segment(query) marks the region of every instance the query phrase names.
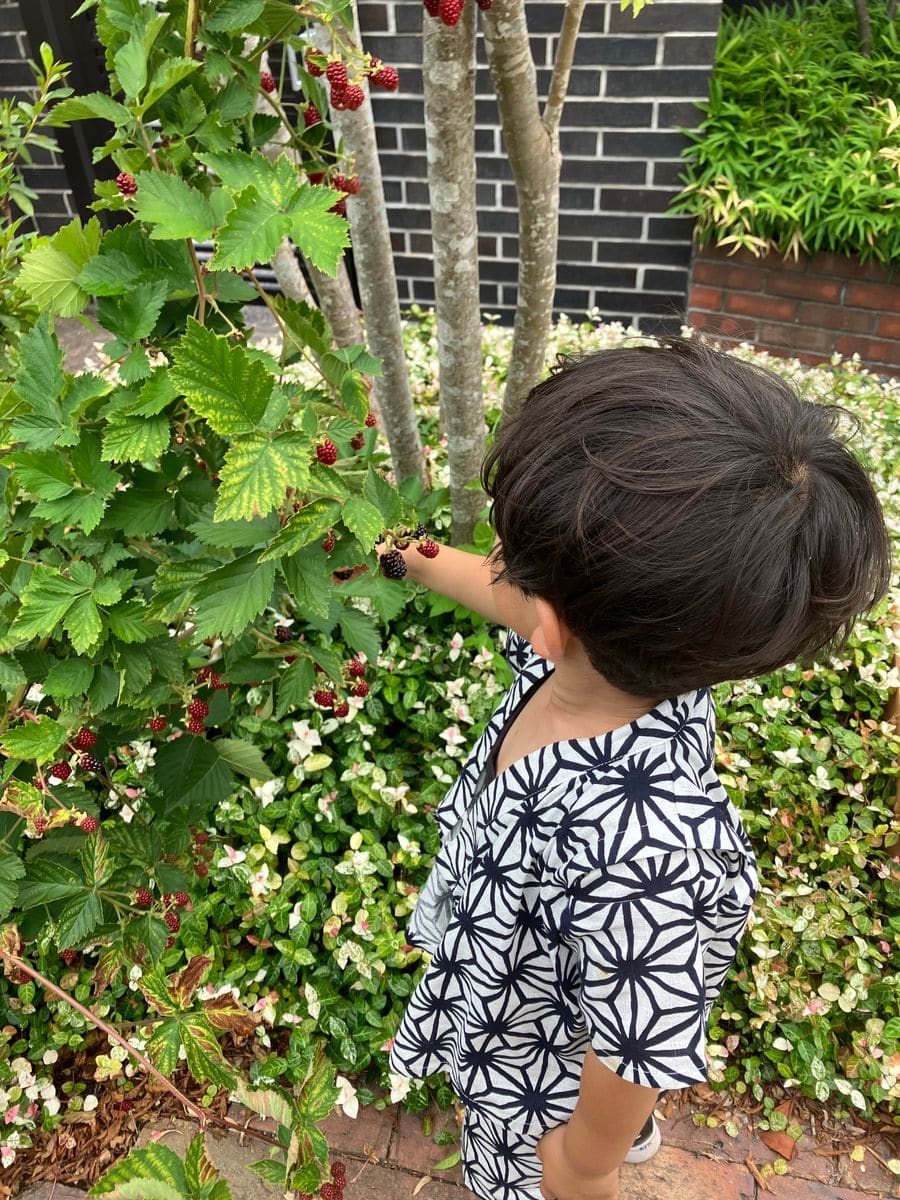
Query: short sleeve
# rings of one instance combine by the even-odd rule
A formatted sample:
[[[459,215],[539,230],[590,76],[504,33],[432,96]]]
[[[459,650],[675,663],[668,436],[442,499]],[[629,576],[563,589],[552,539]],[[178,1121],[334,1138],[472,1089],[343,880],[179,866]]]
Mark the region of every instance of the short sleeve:
[[[504,656],[512,669],[517,674],[521,673],[536,656],[534,650],[528,641],[522,636],[514,631],[510,630],[507,635],[504,651]]]
[[[626,1080],[647,1087],[676,1090],[706,1080],[705,1031],[707,1007],[705,951],[716,933],[718,903],[727,877],[714,858],[702,852],[680,850],[670,854],[616,864],[595,875],[585,875],[571,882],[559,933],[576,950],[580,973],[579,1004],[594,1052],[607,1067]]]

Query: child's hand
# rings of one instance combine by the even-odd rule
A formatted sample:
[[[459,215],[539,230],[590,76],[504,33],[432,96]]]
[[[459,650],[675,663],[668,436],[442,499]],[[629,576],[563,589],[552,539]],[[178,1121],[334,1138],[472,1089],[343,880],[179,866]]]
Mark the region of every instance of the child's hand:
[[[564,1151],[564,1125],[550,1131],[541,1138],[536,1147],[536,1153],[542,1164],[541,1194],[548,1200],[618,1200],[618,1170],[606,1175],[586,1175],[573,1171],[566,1159]]]

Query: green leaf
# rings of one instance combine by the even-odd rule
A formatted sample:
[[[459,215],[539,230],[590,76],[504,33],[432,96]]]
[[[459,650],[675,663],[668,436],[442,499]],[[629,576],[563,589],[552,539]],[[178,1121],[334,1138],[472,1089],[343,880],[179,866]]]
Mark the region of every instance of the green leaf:
[[[126,293],[135,283],[135,261],[121,250],[110,249],[102,251],[88,262],[77,278],[79,287],[96,296],[118,295]]]
[[[319,1068],[304,1085],[298,1106],[306,1123],[317,1123],[329,1116],[335,1105],[339,1092],[334,1083],[335,1076],[334,1069],[330,1063]]]
[[[156,489],[148,491],[140,490],[133,487],[126,491],[114,495],[105,514],[104,527],[120,530],[128,537],[146,537],[159,533],[169,524],[174,512],[174,500],[171,494],[161,488],[162,481],[157,481]]]
[[[339,619],[339,625],[342,635],[351,648],[363,652],[368,660],[375,662],[381,650],[381,640],[373,623],[367,615],[354,607],[343,606]]]
[[[380,513],[384,528],[390,528],[399,520],[401,513],[401,502],[397,492],[380,473],[370,465],[367,470],[363,491],[365,497]]]
[[[45,122],[54,127],[63,127],[74,121],[95,118],[106,120],[118,126],[127,125],[131,120],[131,114],[127,108],[104,93],[95,92],[84,95],[72,97],[63,100],[52,108]]]
[[[319,270],[334,278],[344,251],[350,244],[348,224],[342,217],[328,210],[340,199],[339,194],[328,188],[303,186],[290,206],[289,213],[291,218],[290,235],[302,252]]]
[[[5,921],[15,904],[18,890],[17,881],[25,876],[25,866],[17,855],[4,850],[0,850],[0,921]]]
[[[70,658],[57,662],[52,666],[43,683],[44,691],[55,699],[68,699],[82,694],[87,691],[94,671],[94,664],[82,659]]]
[[[100,898],[95,892],[91,891],[72,899],[61,912],[58,919],[57,934],[59,943],[62,948],[72,947],[84,942],[95,928],[104,921],[103,905]]]
[[[16,392],[29,407],[32,412],[41,415],[56,416],[58,410],[52,406],[61,396],[65,381],[63,370],[63,353],[46,317],[42,317],[34,327],[25,334],[19,345],[19,363],[15,381]]]
[[[288,486],[300,491],[304,489],[309,479],[309,443],[302,434],[288,433],[273,438],[256,435],[245,437],[236,442],[227,453],[221,472],[215,514],[215,520],[248,520],[265,515],[282,505]]]
[[[193,408],[206,419],[217,433],[230,435],[252,432],[265,412],[275,383],[262,363],[251,358],[242,346],[230,345],[226,338],[217,336],[190,317],[186,334],[176,346],[170,375],[174,383],[189,399]]]
[[[302,707],[306,702],[314,683],[314,670],[309,659],[302,657],[289,666],[278,678],[277,695],[276,718],[280,719],[286,714]]]
[[[146,605],[136,600],[131,600],[110,609],[106,615],[110,630],[115,637],[128,644],[143,643],[164,632],[163,626],[146,618]]]
[[[212,32],[220,32],[245,31],[259,16],[262,12],[264,7],[264,0],[225,0],[205,23],[205,28]]]
[[[103,460],[116,462],[133,461],[141,461],[148,462],[162,455],[168,446],[170,438],[169,420],[164,416],[151,417],[136,417],[120,424],[110,424],[106,426],[103,436]]]
[[[80,585],[63,577],[57,569],[39,564],[35,567],[31,577],[23,592],[21,606],[8,635],[11,644],[15,645],[39,636],[49,636],[84,590]]]
[[[85,891],[85,885],[83,879],[70,869],[57,862],[48,862],[37,860],[28,864],[26,877],[19,885],[18,905],[24,910],[53,903],[60,900],[67,900]]]
[[[208,1080],[230,1090],[233,1088],[236,1076],[225,1060],[215,1035],[204,1017],[191,1017],[182,1022],[182,1041],[186,1057],[187,1066],[194,1078],[202,1082]]]
[[[210,1188],[214,1181],[222,1182],[217,1171],[207,1154],[203,1134],[197,1134],[191,1141],[185,1154],[184,1163],[185,1175],[189,1190],[194,1195],[205,1200],[213,1200],[210,1196]],[[225,1196],[230,1200],[230,1193],[226,1189]]]
[[[8,693],[28,683],[26,675],[14,658],[10,654],[0,655],[0,688]]]
[[[337,522],[341,514],[339,502],[327,499],[316,499],[300,509],[274,537],[267,548],[260,557],[260,561],[268,561],[295,553],[327,533]]]
[[[240,270],[253,267],[257,262],[269,262],[288,231],[290,220],[267,199],[259,195],[254,187],[248,187],[235,197],[234,207],[230,210],[216,236],[216,251],[210,262],[212,268],[222,270]]]
[[[164,279],[133,283],[125,294],[117,296],[102,296],[97,303],[97,321],[124,343],[135,343],[151,334],[155,326],[169,290],[169,282]]]
[[[153,1143],[144,1149],[131,1151],[128,1156],[110,1169],[90,1190],[89,1196],[107,1195],[118,1188],[136,1181],[142,1184],[158,1183],[170,1189],[170,1194],[146,1192],[147,1200],[184,1200],[188,1190],[183,1164],[174,1151],[159,1143]],[[132,1192],[127,1200],[143,1200],[139,1192]],[[174,1065],[164,1073],[170,1074],[177,1062],[177,1049]]]
[[[328,616],[333,588],[325,563],[323,552],[318,545],[301,551],[281,560],[281,570],[288,588],[295,601],[299,612],[306,618],[324,618]]]
[[[24,257],[22,266],[15,284],[30,297],[42,312],[53,315],[72,316],[79,314],[88,302],[89,295],[74,282],[88,261],[97,253],[101,236],[99,222],[94,217],[85,227],[77,218],[57,232],[52,239],[39,239]]]
[[[198,540],[205,545],[217,548],[248,548],[268,541],[278,528],[277,518],[273,515],[267,518],[258,518],[251,521],[239,520],[216,521],[209,517],[203,516],[188,527]]]
[[[216,636],[237,636],[268,604],[273,590],[275,569],[274,564],[260,562],[254,554],[249,554],[226,565],[206,576],[196,589],[196,635],[201,638]]]
[[[203,242],[210,238],[216,223],[214,210],[205,196],[178,176],[161,171],[143,171],[135,177],[138,189],[134,199],[138,217],[154,227],[149,235],[154,239],[192,239]]]
[[[91,596],[85,594],[75,601],[63,618],[63,623],[72,645],[78,654],[82,654],[89,650],[99,642],[102,631],[102,620],[96,604]]]
[[[374,545],[384,527],[384,521],[380,510],[367,500],[360,497],[352,497],[344,503],[341,512],[341,518],[345,526],[357,537],[364,549],[368,550]]]
[[[248,1169],[254,1172],[267,1182],[284,1189],[287,1182],[287,1168],[284,1160],[274,1159],[256,1161],[255,1163],[247,1164]]]
[[[125,1181],[117,1185],[114,1192],[110,1194],[110,1200],[184,1200],[185,1193],[174,1189],[171,1185],[157,1179],[142,1178]],[[93,1190],[89,1195],[97,1194]]]
[[[74,490],[74,480],[67,463],[58,453],[48,451],[14,452],[13,459],[17,482],[27,491],[42,499],[54,500],[67,496]]]
[[[259,750],[251,743],[240,739],[228,738],[221,738],[212,743],[219,755],[232,771],[260,781],[264,781],[273,778],[273,774],[266,764]]]
[[[202,738],[187,735],[160,748],[156,760],[156,776],[170,804],[189,807],[193,805],[213,806],[226,797],[234,785],[234,777],[211,743]]]
[[[141,105],[141,111],[146,112],[163,96],[190,74],[199,69],[200,64],[197,60],[181,57],[174,57],[166,59],[153,75]]]

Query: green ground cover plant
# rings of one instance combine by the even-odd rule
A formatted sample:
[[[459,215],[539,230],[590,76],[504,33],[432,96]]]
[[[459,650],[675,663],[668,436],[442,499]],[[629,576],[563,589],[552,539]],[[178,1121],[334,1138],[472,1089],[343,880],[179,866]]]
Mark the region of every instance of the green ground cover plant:
[[[444,601],[402,584],[385,585],[365,573],[338,585],[342,603],[373,631],[363,651],[345,626],[308,618],[291,604],[260,610],[258,628],[289,622],[290,641],[237,643],[237,657],[214,639],[203,660],[230,679],[226,709],[216,716],[217,735],[252,747],[258,766],[233,779],[154,871],[174,872],[187,893],[176,941],[159,949],[158,965],[133,963],[97,988],[98,967],[108,953],[103,930],[72,940],[72,954],[60,957],[58,914],[33,933],[35,959],[47,975],[145,1050],[164,1025],[160,987],[193,961],[208,960],[190,999],[191,1011],[239,1011],[251,1016],[240,1043],[252,1086],[290,1089],[306,1079],[312,1048],[321,1049],[337,1079],[333,1095],[352,1114],[360,1103],[399,1100],[416,1109],[453,1098],[442,1078],[415,1085],[387,1073],[387,1049],[422,959],[406,941],[404,926],[438,843],[431,815],[510,677],[501,653],[502,633]],[[885,606],[861,624],[842,658],[718,689],[720,769],[759,854],[763,884],[748,939],[712,1019],[709,1052],[713,1087],[771,1108],[783,1091],[829,1104],[836,1114],[900,1120],[900,1022],[897,969],[900,923],[895,904],[898,827],[894,818],[900,741],[884,710],[898,684],[896,610]],[[126,1102],[146,1086],[142,1074],[61,999],[42,1000],[31,982],[0,982],[9,1016],[0,1038],[0,1155],[13,1167],[38,1131],[82,1120],[110,1088]],[[820,401],[840,403],[860,424],[859,438],[897,531],[900,388],[848,365],[813,370],[758,355]],[[157,764],[170,745],[171,726],[159,736],[143,730],[125,742],[111,734],[115,763],[94,797],[103,843],[148,846],[168,804]],[[439,540],[449,527],[445,452],[439,426],[433,317],[422,315],[405,330],[434,489],[416,508]],[[313,648],[335,675],[355,658],[369,694],[349,697],[349,714],[340,718],[285,686],[297,654]],[[551,353],[617,344],[626,334],[621,328],[562,322],[554,328]],[[502,387],[510,332],[490,325],[484,329],[485,394],[490,418]],[[25,838],[26,861],[41,861],[40,842]],[[86,1055],[93,1068],[71,1078],[76,1054]],[[210,1077],[208,1100],[227,1082]],[[490,545],[490,530],[480,525],[479,546]]]
[[[695,216],[699,243],[793,255],[828,251],[891,263],[900,259],[900,118],[896,105],[900,28],[880,0],[871,4],[872,50],[863,54],[854,7],[843,0],[743,9],[738,13],[724,12],[705,117],[686,152],[685,188],[671,210]]]

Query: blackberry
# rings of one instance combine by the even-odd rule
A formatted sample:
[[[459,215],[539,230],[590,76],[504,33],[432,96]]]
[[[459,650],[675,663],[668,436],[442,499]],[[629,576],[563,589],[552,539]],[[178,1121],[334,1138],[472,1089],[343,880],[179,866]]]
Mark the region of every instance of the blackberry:
[[[166,938],[165,947],[166,950],[171,949],[175,944],[175,939],[172,935]]]
[[[337,542],[337,538],[334,531],[329,531],[322,543],[322,548],[326,553],[330,553],[334,548]]]
[[[364,422],[365,426],[370,428],[375,427],[377,423],[377,419],[373,413],[369,413],[366,417]]]
[[[348,716],[350,712],[350,706],[345,700],[334,707],[333,711],[335,716],[341,718]]]
[[[290,641],[292,638],[290,627],[283,625],[276,625],[274,628],[274,635],[277,641],[282,644]]]
[[[358,85],[350,85],[343,90],[341,98],[343,106],[347,109],[354,111],[358,110],[365,102],[366,96],[363,88]]]
[[[306,67],[310,75],[314,77],[321,77],[324,73],[324,68],[319,64],[318,57],[313,50],[308,50],[306,54]]]
[[[60,957],[67,966],[72,966],[77,959],[78,955],[74,949],[65,949],[60,952]]]
[[[176,913],[172,912],[167,912],[164,916],[165,923],[173,934],[179,932],[181,925],[180,919]]]
[[[70,778],[72,771],[71,767],[68,762],[60,762],[53,765],[50,769],[50,775],[64,782]]]
[[[388,91],[396,91],[399,85],[399,75],[395,67],[391,66],[382,66],[379,70],[373,73],[370,78],[371,83]]]
[[[95,833],[99,828],[100,823],[97,817],[88,814],[82,821],[79,828],[86,833],[91,834]]]
[[[347,668],[349,676],[356,678],[362,678],[365,674],[365,665],[357,658],[352,658]]]
[[[73,744],[76,750],[87,750],[96,744],[97,740],[97,735],[91,730],[86,728],[82,728],[74,739]]]
[[[199,877],[206,877],[209,873],[209,869],[208,865],[202,862],[197,862],[194,866],[194,873]]]
[[[329,689],[318,689],[314,692],[313,699],[315,704],[323,708],[333,708],[335,699],[334,692]]]
[[[427,559],[434,559],[438,554],[440,549],[439,545],[430,539],[426,539],[416,546],[417,552]]]
[[[146,888],[138,888],[134,895],[134,902],[138,907],[147,908],[151,907],[153,903],[153,898],[151,892]]]
[[[120,172],[115,179],[115,183],[121,195],[126,196],[134,195],[137,191],[138,187],[134,176],[126,172]]]
[[[354,451],[358,451],[364,448],[365,444],[365,433],[359,432],[350,439],[350,446]]]
[[[379,559],[382,571],[386,578],[397,580],[402,579],[407,573],[407,566],[402,554],[399,550],[393,550],[381,555]]]
[[[327,438],[316,447],[316,456],[319,462],[325,465],[332,465],[337,461],[338,453],[337,448],[331,440]]]
[[[306,128],[310,128],[320,123],[322,119],[317,107],[313,103],[309,103],[303,113],[304,123]]]
[[[203,719],[191,717],[186,724],[187,731],[194,735],[200,735],[205,733],[205,727]]]
[[[209,666],[204,666],[197,671],[196,676],[196,681],[197,685],[206,683],[209,681],[212,674],[212,668]]]
[[[419,522],[414,531],[412,536],[417,539],[422,539],[428,537],[428,531],[426,526],[421,522]]]
[[[268,71],[263,71],[260,75],[260,85],[266,93],[271,94],[275,92],[277,88],[277,84],[272,74]]]
[[[358,698],[365,698],[369,693],[370,689],[368,683],[363,680],[355,684],[351,689],[351,695]]]
[[[189,894],[183,891],[180,891],[175,893],[173,898],[175,903],[179,907],[186,907],[190,902],[190,898]]]
[[[36,836],[42,836],[49,829],[49,821],[44,817],[36,817],[34,820],[34,825]]]
[[[342,88],[347,86],[347,72],[346,67],[342,62],[336,61],[329,64],[326,69],[325,74],[328,81],[333,87]]]
[[[338,1184],[325,1182],[321,1185],[319,1193],[321,1200],[342,1200],[343,1194],[343,1190]]]
[[[103,768],[103,762],[91,754],[81,754],[79,761],[79,765],[83,770],[94,773],[100,772]]]
[[[188,704],[186,710],[189,717],[201,720],[205,719],[209,714],[209,705],[206,701],[195,699]]]
[[[167,721],[165,717],[157,716],[150,719],[148,726],[151,731],[157,733],[163,732],[167,726]]]
[[[333,1181],[342,1186],[346,1179],[346,1171],[345,1164],[340,1161],[332,1162],[331,1171]]]

